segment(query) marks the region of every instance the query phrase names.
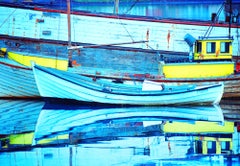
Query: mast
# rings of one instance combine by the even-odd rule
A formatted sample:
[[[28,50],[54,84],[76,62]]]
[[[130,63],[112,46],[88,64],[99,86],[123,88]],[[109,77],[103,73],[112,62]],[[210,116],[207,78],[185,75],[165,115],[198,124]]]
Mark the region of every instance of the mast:
[[[118,14],[119,8],[119,0],[115,0],[114,3],[114,14]]]
[[[67,16],[68,30],[68,46],[70,49],[71,45],[71,9],[70,11],[71,7],[70,0],[67,0]],[[68,55],[69,65],[71,68],[72,64],[72,50],[68,49]]]
[[[230,19],[229,22],[229,39],[231,36],[231,30],[232,16],[232,0],[228,0],[229,6],[229,15]]]

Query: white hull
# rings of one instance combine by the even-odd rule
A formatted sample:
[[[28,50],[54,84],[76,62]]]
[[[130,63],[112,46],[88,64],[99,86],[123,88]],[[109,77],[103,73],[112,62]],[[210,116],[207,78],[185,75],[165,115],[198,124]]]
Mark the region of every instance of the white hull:
[[[91,102],[103,103],[110,104],[119,104],[142,105],[160,105],[183,104],[208,104],[219,103],[221,99],[223,92],[224,84],[218,84],[202,87],[193,88],[175,89],[173,89],[178,87],[168,87],[161,91],[142,91],[141,87],[132,88],[124,87],[124,90],[122,90],[121,85],[119,89],[109,88],[107,83],[105,86],[104,83],[96,83],[90,79],[79,75],[46,68],[34,65],[33,69],[37,85],[41,96],[44,97],[58,98],[80,100],[80,101]]]

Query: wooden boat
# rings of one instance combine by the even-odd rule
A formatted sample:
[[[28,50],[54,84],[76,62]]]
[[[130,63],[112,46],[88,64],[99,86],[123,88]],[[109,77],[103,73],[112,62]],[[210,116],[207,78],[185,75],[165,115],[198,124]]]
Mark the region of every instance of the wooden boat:
[[[43,67],[37,65],[33,65],[33,70],[38,89],[42,97],[58,98],[73,99],[82,101],[87,102],[93,102],[109,104],[118,104],[141,105],[159,105],[182,104],[208,104],[219,103],[221,99],[223,92],[224,85],[222,83],[199,87],[195,87],[194,85],[180,86],[156,85],[156,83],[150,82],[143,82],[142,86],[122,84],[113,83],[106,81],[95,81],[90,78],[78,75],[73,73],[61,71]]]
[[[212,53],[209,57],[210,57],[217,61],[207,62],[203,62],[199,53],[194,54],[195,63],[166,63],[163,65],[158,62],[158,58],[154,52],[150,57],[149,52],[145,53],[135,52],[135,54],[129,54],[129,51],[119,53],[123,51],[115,51],[103,49],[95,49],[101,46],[106,47],[112,44],[89,46],[93,49],[88,50],[89,54],[81,50],[79,51],[73,51],[72,57],[73,67],[69,67],[68,71],[88,76],[123,80],[127,79],[144,81],[144,76],[159,82],[174,82],[178,83],[182,82],[187,83],[198,82],[205,83],[209,81],[212,82],[226,81],[224,97],[240,97],[239,86],[239,76],[235,75],[232,75],[234,71],[234,62],[217,62],[220,60],[232,59],[232,54],[236,54],[230,49],[237,48],[234,39],[231,43],[228,55],[220,56]],[[60,40],[56,41],[48,39],[45,40],[44,37],[39,40],[35,38],[11,36],[12,35],[2,35],[2,41],[8,49],[8,54],[10,58],[20,63],[29,65],[32,58],[33,54],[28,52],[43,53],[43,55],[49,54],[52,59],[57,59],[60,57],[67,59],[67,49],[66,51],[67,44]],[[167,51],[162,52],[157,50],[161,56],[170,55],[167,57],[174,57],[174,59],[181,59],[181,61],[185,61],[188,54],[183,54],[179,52]],[[49,65],[42,58],[40,63],[36,58],[35,60],[37,64]],[[64,61],[64,70],[68,69]],[[209,60],[206,55],[204,60]],[[61,68],[62,65],[56,65]],[[84,52],[81,56],[80,52]],[[206,79],[204,77],[212,77]],[[78,44],[73,42],[73,45]],[[49,49],[54,50],[49,52]],[[201,40],[206,43],[207,41]],[[99,60],[101,56],[101,62]],[[101,52],[97,54],[96,52]],[[203,77],[199,79],[198,77]]]
[[[48,67],[55,68],[61,70],[67,70],[68,68],[68,60],[67,58],[57,57],[53,58],[55,57],[41,55],[35,54],[24,54],[20,52],[14,52],[8,51],[7,54],[7,58],[19,63],[19,64],[23,65],[27,67],[31,67],[31,62],[37,62],[39,65]]]
[[[147,79],[158,82],[176,85],[181,84],[198,84],[200,85],[208,83],[212,83],[214,84],[220,82],[224,82],[224,91],[223,98],[227,98],[240,97],[240,74],[233,74],[229,76],[209,78],[196,78],[192,79],[190,78],[186,79],[182,78],[174,79],[176,78],[165,78],[159,75],[144,74],[132,73],[98,73],[92,72],[94,73],[89,73],[89,71],[79,70],[75,70],[68,68],[69,72],[81,74],[90,77],[90,78],[111,80],[125,83],[126,82],[140,83],[145,79]],[[0,97],[7,97],[36,98],[40,97],[34,78],[32,69],[18,64],[11,60],[4,58],[0,58],[0,66],[1,70],[0,75],[2,81],[0,83]]]
[[[216,82],[223,81],[225,86],[224,95],[223,97],[240,97],[239,78],[240,77],[238,74],[234,74],[235,67],[233,66],[235,65],[232,61],[232,37],[217,37],[201,38],[195,41],[190,36],[189,42],[191,39],[192,43],[188,45],[194,45],[192,52],[192,62],[182,63],[159,63],[159,70],[165,78],[157,80],[160,82],[173,82],[178,84],[185,83],[196,83],[200,84],[208,82],[211,83]]]
[[[41,64],[50,67],[54,67],[61,70],[66,70],[68,65],[68,59],[65,60],[60,58],[56,58],[54,59],[49,57],[31,56],[24,56],[17,54],[10,54],[10,57],[6,57],[3,54],[1,58],[0,56],[0,80],[1,78],[0,85],[0,97],[3,98],[39,98],[40,96],[35,81],[32,70],[28,65],[31,61],[36,61]],[[1,49],[2,53],[3,52],[7,50]],[[22,63],[23,65],[19,64]]]
[[[189,62],[181,63],[183,62],[177,63],[164,63],[164,61],[160,59],[159,70],[166,78],[203,78],[216,77],[227,76],[233,74],[235,69],[234,64],[232,61],[232,46],[233,38],[228,36],[222,37],[224,36],[208,37],[199,37],[199,39],[195,39],[194,37],[189,34],[186,34],[185,39],[187,43],[188,43],[190,47],[189,56]]]
[[[184,84],[195,84],[200,85],[208,83],[213,83],[224,82],[224,91],[223,98],[227,98],[240,97],[240,75],[235,71],[237,66],[232,60],[232,37],[212,37],[195,39],[189,34],[186,35],[186,40],[189,44],[191,49],[189,55],[191,55],[190,60],[192,61],[185,62],[181,62],[175,63],[167,62],[163,59],[160,59],[158,69],[158,74],[147,74],[117,73],[113,74],[110,72],[106,73],[98,71],[97,74],[92,74],[88,71],[82,71],[82,75],[83,74],[97,78],[98,77],[103,77],[123,81],[127,79],[131,80],[134,79],[138,79],[141,81],[147,78],[153,81],[163,83],[167,83],[175,85]],[[215,47],[210,47],[213,45]]]
[[[6,59],[0,58],[1,59],[0,66],[0,71],[1,69],[0,76],[0,80],[1,78],[0,85],[0,97],[5,98],[19,97],[20,98],[39,98],[40,96],[39,92],[38,92],[34,77],[31,68],[20,66]]]
[[[113,59],[103,59],[107,62],[109,60],[109,63],[102,63],[102,61],[98,61],[100,65],[93,63],[94,66],[90,66],[86,67],[80,64],[72,67],[67,67],[68,58],[63,58],[62,56],[53,58],[30,54],[24,55],[21,53],[15,53],[10,51],[7,56],[3,54],[3,58],[0,58],[2,70],[3,71],[0,75],[3,79],[12,81],[2,82],[1,87],[2,90],[0,96],[3,97],[26,97],[39,96],[37,90],[35,81],[33,79],[33,74],[30,69],[4,58],[5,56],[15,61],[29,66],[30,61],[34,61],[38,64],[44,65],[50,67],[55,67],[62,70],[67,70],[70,72],[96,78],[105,78],[125,82],[126,80],[131,81],[137,81],[141,82],[145,79],[149,79],[153,81],[164,83],[170,83],[175,85],[182,84],[196,84],[200,85],[208,83],[213,83],[224,82],[224,92],[223,97],[225,98],[240,97],[240,75],[234,74],[235,64],[231,61],[232,57],[232,38],[207,38],[194,40],[191,37],[186,40],[189,41],[193,40],[193,43],[197,43],[198,46],[202,45],[201,50],[197,47],[192,48],[193,62],[177,63],[168,63],[164,61],[159,61],[155,60],[156,66],[151,72],[152,60],[154,59],[147,59],[139,53],[138,59],[143,61],[136,71],[136,63],[132,62],[132,63],[127,62],[123,65],[121,61],[116,61],[116,57],[115,54],[119,54],[124,55],[126,52],[119,51],[114,53],[102,49],[100,53],[107,52]],[[215,43],[215,51],[208,53],[206,46],[208,42]],[[94,53],[91,55],[86,55],[86,60],[82,63],[88,63],[92,60]],[[228,50],[226,51],[216,53],[217,49],[221,49],[221,43],[224,43],[224,49]],[[14,85],[13,78],[18,78]],[[21,89],[19,89],[19,82],[22,82]],[[6,49],[2,49],[3,53],[7,51]],[[23,82],[18,80],[23,77]],[[19,69],[23,70],[16,74]],[[126,65],[129,69],[125,71]],[[35,92],[29,94],[30,90]],[[21,75],[26,72],[29,74]],[[199,59],[199,57],[204,57],[203,59]],[[109,66],[116,69],[110,69]],[[15,77],[10,77],[11,75],[15,75]],[[94,62],[96,61],[97,57],[95,57]],[[81,58],[85,60],[85,56]],[[7,72],[6,69],[10,69]]]

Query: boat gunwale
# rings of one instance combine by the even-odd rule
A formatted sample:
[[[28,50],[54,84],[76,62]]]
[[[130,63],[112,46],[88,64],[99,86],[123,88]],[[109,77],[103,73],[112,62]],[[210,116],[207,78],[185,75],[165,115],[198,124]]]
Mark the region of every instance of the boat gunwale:
[[[0,64],[5,65],[12,68],[18,69],[31,70],[33,70],[31,68],[22,66],[18,65],[20,66],[12,64],[0,61]]]
[[[102,93],[118,95],[137,96],[151,96],[166,95],[181,94],[198,91],[207,90],[207,89],[217,87],[224,86],[223,83],[218,83],[205,86],[197,86],[191,89],[186,88],[182,90],[172,91],[151,91],[133,91],[136,93],[134,94],[131,92],[116,92],[109,90],[104,90],[104,86],[100,85],[98,86],[102,87],[102,89],[96,88],[92,88],[88,86],[84,86],[84,85],[60,75],[62,74],[61,73],[72,74],[63,71],[59,71],[60,73],[60,74],[53,73],[51,70],[55,70],[53,69],[47,68],[46,69],[40,66],[36,65],[34,65],[34,68],[40,70],[49,74],[60,79],[62,79],[66,81],[82,87],[88,89],[95,91],[101,92]],[[80,75],[76,75],[77,77],[81,79],[80,77],[89,79],[89,83],[91,78]],[[91,84],[95,82],[91,81]],[[71,73],[74,74],[76,73]],[[47,69],[51,69],[49,70]],[[56,70],[57,71],[59,70]]]

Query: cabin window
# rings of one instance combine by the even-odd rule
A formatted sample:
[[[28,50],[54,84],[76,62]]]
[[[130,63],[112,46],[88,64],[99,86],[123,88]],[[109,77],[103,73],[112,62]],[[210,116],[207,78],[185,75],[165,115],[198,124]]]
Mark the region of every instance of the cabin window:
[[[230,142],[228,141],[224,142],[221,142],[221,149],[224,150],[230,150]]]
[[[197,47],[196,49],[197,53],[201,53],[202,51],[202,43],[201,42],[197,42],[196,48]]]
[[[207,142],[208,150],[208,154],[216,153],[216,141],[209,141]]]
[[[215,53],[216,51],[216,43],[214,42],[207,42],[207,53]]]
[[[230,42],[221,42],[220,45],[220,52],[223,53],[229,53],[230,47]]]

